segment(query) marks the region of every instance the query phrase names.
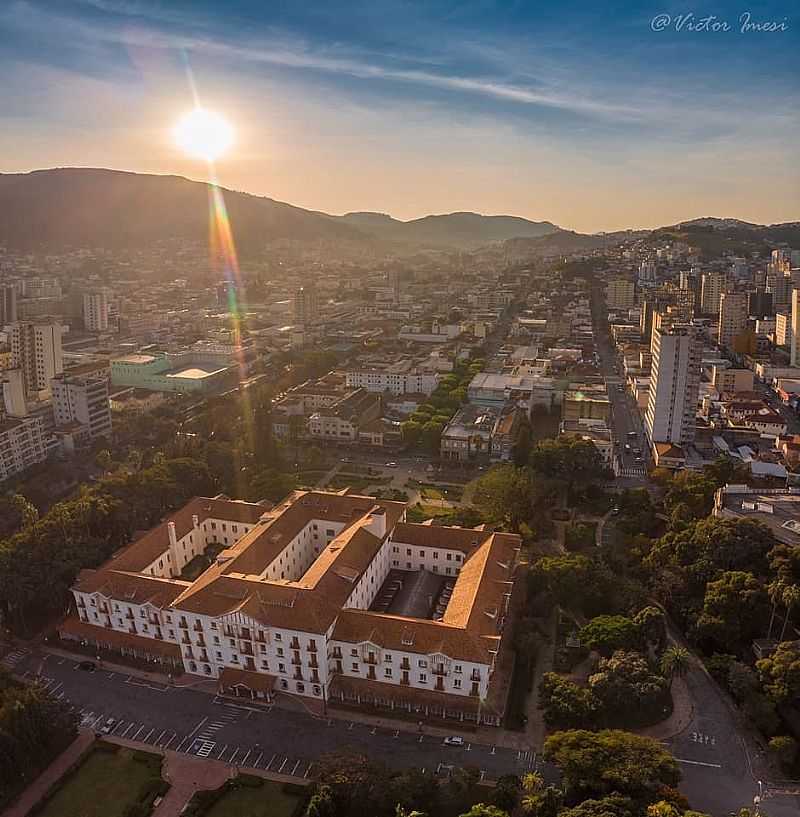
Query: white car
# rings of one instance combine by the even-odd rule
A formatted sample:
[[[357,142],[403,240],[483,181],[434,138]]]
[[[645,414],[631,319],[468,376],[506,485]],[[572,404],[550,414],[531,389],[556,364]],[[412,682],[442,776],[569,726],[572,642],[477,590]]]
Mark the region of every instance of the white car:
[[[459,736],[449,736],[443,739],[443,745],[449,746],[460,747],[464,745],[464,739]]]
[[[110,734],[116,726],[117,722],[113,717],[109,717],[105,722],[100,729],[100,734]]]
[[[385,463],[385,467],[390,468],[397,468],[399,463],[391,461],[393,462],[389,462]]]

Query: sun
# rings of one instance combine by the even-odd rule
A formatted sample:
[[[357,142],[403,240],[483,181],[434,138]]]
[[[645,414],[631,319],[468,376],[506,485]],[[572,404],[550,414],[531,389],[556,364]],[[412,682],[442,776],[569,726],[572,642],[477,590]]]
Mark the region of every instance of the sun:
[[[203,108],[198,107],[182,116],[174,127],[173,134],[175,143],[188,155],[211,162],[225,154],[234,143],[234,131],[229,122],[222,116],[214,112]]]

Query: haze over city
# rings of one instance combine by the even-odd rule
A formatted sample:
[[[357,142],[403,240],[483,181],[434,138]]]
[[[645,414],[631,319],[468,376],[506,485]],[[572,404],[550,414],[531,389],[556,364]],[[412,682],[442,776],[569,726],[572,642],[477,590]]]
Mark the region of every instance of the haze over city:
[[[743,9],[722,5],[692,12],[697,20],[712,14],[730,22],[731,32],[692,31],[673,22],[662,31],[653,22],[659,13],[689,11],[650,3],[526,4],[358,2],[286,5],[257,2],[158,2],[154,0],[11,0],[0,8],[3,127],[0,133],[0,172],[76,165],[207,178],[207,167],[178,148],[171,137],[173,123],[194,104],[191,81],[203,105],[227,117],[236,133],[236,144],[217,164],[221,184],[334,214],[366,209],[404,219],[462,210],[519,215],[586,232],[655,226],[711,215],[768,223],[792,220],[798,214],[798,30],[741,33],[738,20]],[[787,7],[769,1],[751,9],[754,20],[784,21]]]

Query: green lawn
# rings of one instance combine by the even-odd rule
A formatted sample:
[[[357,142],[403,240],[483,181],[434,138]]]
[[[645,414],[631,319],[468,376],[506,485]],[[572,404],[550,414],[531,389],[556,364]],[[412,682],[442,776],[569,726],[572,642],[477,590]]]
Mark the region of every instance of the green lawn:
[[[281,783],[263,780],[261,787],[248,785],[228,789],[208,810],[203,813],[203,817],[292,817],[298,807],[300,800],[298,795],[285,792]]]
[[[51,798],[36,812],[36,817],[124,817],[131,806],[148,798],[153,786],[161,781],[161,767],[162,759],[159,755],[137,752],[122,748],[116,751],[97,749],[91,751],[73,774],[67,777]]]

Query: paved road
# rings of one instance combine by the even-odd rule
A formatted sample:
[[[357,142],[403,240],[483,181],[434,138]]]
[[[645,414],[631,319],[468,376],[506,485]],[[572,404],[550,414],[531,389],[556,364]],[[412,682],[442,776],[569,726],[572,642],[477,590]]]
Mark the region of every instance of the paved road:
[[[258,768],[302,778],[313,776],[315,762],[324,754],[349,748],[380,758],[395,768],[420,767],[435,771],[443,764],[477,767],[491,780],[508,773],[521,774],[537,767],[534,753],[469,742],[462,748],[444,747],[441,737],[382,728],[334,718],[322,720],[305,712],[252,706],[194,690],[147,683],[139,679],[102,670],[90,673],[79,670],[74,660],[50,655],[45,658],[30,654],[17,661],[14,671],[32,680],[41,670],[40,682],[53,696],[67,701],[79,711],[83,725],[99,731],[108,718],[114,718],[113,734],[155,747],[216,759],[235,766]],[[555,770],[545,768],[548,778],[555,779]]]

